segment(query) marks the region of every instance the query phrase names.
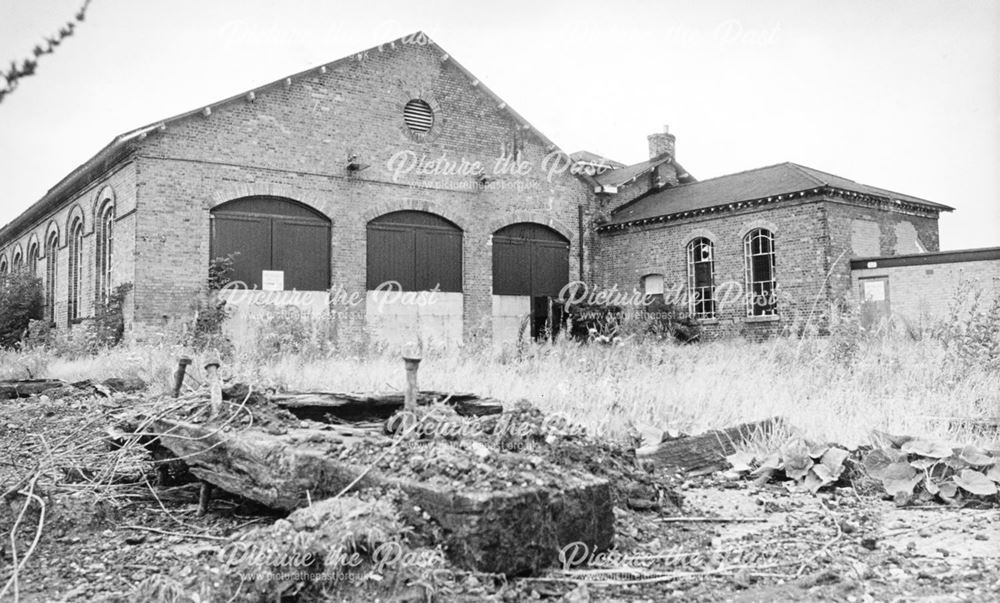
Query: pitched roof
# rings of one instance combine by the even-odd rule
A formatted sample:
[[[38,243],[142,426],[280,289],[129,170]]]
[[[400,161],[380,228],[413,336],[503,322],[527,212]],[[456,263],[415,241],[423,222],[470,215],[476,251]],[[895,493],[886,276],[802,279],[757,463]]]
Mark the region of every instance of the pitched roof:
[[[624,168],[625,164],[618,162],[592,152],[584,150],[581,150],[570,154],[570,158],[575,162],[585,162],[609,166],[615,169]]]
[[[952,207],[875,187],[793,163],[787,162],[659,190],[622,206],[613,212],[611,221],[606,226],[620,225],[640,220],[711,208],[723,207],[735,203],[766,199],[770,200],[780,195],[815,193],[829,189],[850,192],[900,203],[911,204],[940,211],[953,211]]]
[[[604,172],[596,176],[595,180],[602,186],[618,187],[629,183],[650,172],[657,167],[663,164],[672,162],[677,170],[682,182],[693,182],[694,178],[687,173],[685,169],[668,155],[658,157],[632,165]]]
[[[117,136],[95,155],[76,168],[47,191],[45,195],[12,221],[0,229],[0,243],[28,226],[65,201],[66,196],[87,185],[116,163],[128,156],[135,143],[173,123],[229,103],[246,100],[249,95],[280,86],[286,86],[303,77],[325,72],[329,69],[351,61],[361,60],[370,52],[385,52],[387,47],[391,50],[413,44],[432,47],[441,53],[441,62],[449,61],[470,80],[470,84],[494,100],[499,110],[505,111],[521,129],[535,136],[550,153],[556,151],[568,155],[511,107],[423,32],[419,31],[414,33],[312,68],[290,75],[221,100],[203,105],[191,110],[135,129]],[[580,176],[589,183],[593,183],[588,177]]]

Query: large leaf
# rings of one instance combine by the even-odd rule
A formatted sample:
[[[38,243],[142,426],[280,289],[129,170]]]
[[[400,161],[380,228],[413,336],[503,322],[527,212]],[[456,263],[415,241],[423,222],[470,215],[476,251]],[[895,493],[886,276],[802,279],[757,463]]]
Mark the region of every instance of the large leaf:
[[[995,482],[1000,483],[1000,462],[993,464],[986,473],[986,477]]]
[[[748,473],[752,470],[751,464],[754,460],[754,455],[748,452],[740,451],[726,457],[726,459],[732,467],[732,471],[739,474]]]
[[[942,460],[947,467],[957,470],[968,468],[970,465],[969,463],[958,455],[954,454]]]
[[[805,477],[803,484],[810,492],[815,493],[823,487],[836,481],[839,476],[839,471],[836,476],[825,464],[815,464]]]
[[[983,450],[971,445],[968,445],[961,450],[958,457],[973,466],[980,466],[985,467],[993,464],[997,460],[990,456]]]
[[[849,452],[841,448],[831,447],[823,454],[819,463],[828,468],[836,480],[842,472],[844,467],[843,463],[849,456]]]
[[[809,450],[809,456],[812,458],[817,460],[821,458],[830,448],[828,445],[822,444],[806,443]]]
[[[902,495],[909,496],[913,494],[915,488],[924,477],[921,475],[915,475],[910,478],[902,478],[898,479],[890,478],[883,479],[883,486],[886,492],[890,495],[897,498]]]
[[[958,492],[957,484],[950,482],[944,482],[939,484],[939,490],[940,488],[939,496],[943,499],[949,501],[955,498]]]
[[[915,487],[923,478],[909,463],[903,462],[897,462],[891,464],[884,469],[882,473],[882,483],[887,493],[892,496],[912,494]]]
[[[953,449],[945,443],[935,440],[916,439],[905,442],[901,445],[901,449],[910,453],[932,458],[945,458],[953,455]]]
[[[956,484],[964,490],[976,495],[985,496],[995,495],[998,491],[997,486],[994,482],[981,472],[969,469],[964,469],[959,475],[952,477]]]
[[[865,469],[870,476],[876,479],[881,479],[887,467],[897,462],[905,461],[906,454],[897,450],[889,449],[875,449],[864,458],[862,463]]]
[[[780,454],[777,452],[773,452],[762,460],[760,466],[750,474],[754,476],[762,475],[766,473],[772,473],[776,470],[783,468],[783,463]]]
[[[803,442],[799,441],[785,446],[782,451],[782,459],[784,462],[784,468],[786,476],[790,479],[799,480],[805,478],[814,463],[809,453],[809,448]]]

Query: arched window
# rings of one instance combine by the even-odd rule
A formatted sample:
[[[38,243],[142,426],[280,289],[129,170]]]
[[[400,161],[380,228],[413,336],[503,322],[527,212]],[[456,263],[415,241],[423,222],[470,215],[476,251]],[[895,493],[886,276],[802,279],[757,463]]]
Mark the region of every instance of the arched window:
[[[59,233],[54,231],[50,233],[46,242],[45,259],[46,270],[45,279],[45,290],[44,294],[45,306],[45,316],[50,322],[54,322],[55,316],[55,288],[57,280],[57,257],[59,242]]]
[[[68,317],[71,322],[80,317],[81,303],[83,247],[83,219],[76,219],[69,228],[68,253]]]
[[[716,315],[715,284],[714,255],[714,244],[708,238],[698,237],[689,242],[686,249],[687,255],[688,289],[689,312],[692,317],[699,319],[714,319]]]
[[[37,266],[39,258],[39,249],[37,240],[33,240],[29,242],[27,255],[26,266],[28,274],[33,277],[37,276]]]
[[[23,270],[23,257],[22,252],[20,246],[14,251],[12,258],[11,270],[18,273]]]
[[[462,292],[462,246],[463,234],[460,228],[446,219],[431,213],[407,210],[389,213],[371,220],[367,226],[367,290],[372,291],[387,282],[394,281],[399,283],[403,291],[421,291],[437,289],[442,292]]]
[[[776,316],[778,312],[777,303],[774,236],[772,232],[766,229],[760,228],[751,231],[744,237],[745,271],[745,279],[747,302],[747,316]]]
[[[7,274],[9,269],[8,262],[6,256],[0,256],[0,274]]]
[[[110,297],[112,286],[113,233],[115,218],[115,209],[113,203],[105,203],[98,215],[95,227],[96,235],[96,259],[95,300],[98,306],[105,304]]]

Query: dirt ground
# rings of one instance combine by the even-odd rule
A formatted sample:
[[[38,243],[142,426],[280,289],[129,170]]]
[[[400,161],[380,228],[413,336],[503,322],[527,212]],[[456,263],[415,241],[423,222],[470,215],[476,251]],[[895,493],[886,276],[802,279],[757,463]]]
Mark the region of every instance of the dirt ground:
[[[512,579],[451,569],[431,586],[416,585],[404,592],[369,595],[367,600],[516,601],[522,600],[585,601],[1000,601],[1000,513],[999,509],[937,506],[898,508],[891,502],[846,486],[813,494],[790,493],[780,482],[759,487],[717,475],[686,479],[654,474],[652,481],[682,496],[680,511],[668,503],[639,511],[621,503],[616,508],[615,551],[592,558],[583,551],[567,551],[567,563],[540,577]],[[33,491],[46,505],[40,533],[37,503],[24,508],[24,497],[12,495],[0,505],[0,589],[6,584],[38,532],[40,537],[27,564],[17,574],[17,601],[136,601],[138,587],[157,577],[169,577],[179,584],[205,578],[198,570],[235,534],[279,520],[283,516],[232,497],[218,498],[207,515],[198,516],[198,485],[190,484],[168,488],[152,484],[155,474],[146,459],[120,456],[120,467],[106,480],[87,464],[108,456],[103,438],[108,418],[139,402],[135,396],[119,394],[109,398],[90,395],[55,395],[0,402],[0,492],[8,492],[45,457],[63,459],[61,469],[37,480]],[[331,592],[327,600],[351,600],[361,596],[357,591]],[[162,592],[159,599],[185,601],[184,592]],[[20,516],[20,527],[13,542],[8,533]],[[15,600],[12,584],[3,597]]]

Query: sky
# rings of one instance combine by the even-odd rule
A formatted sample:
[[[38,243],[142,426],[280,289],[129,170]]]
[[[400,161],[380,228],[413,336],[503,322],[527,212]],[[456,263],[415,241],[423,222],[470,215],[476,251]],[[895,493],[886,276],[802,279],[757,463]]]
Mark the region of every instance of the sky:
[[[50,187],[121,133],[411,33],[422,30],[565,151],[589,150],[628,164],[648,157],[647,135],[668,126],[677,137],[677,160],[699,180],[787,161],[956,207],[940,221],[942,250],[1000,245],[1000,3],[992,0],[888,0],[622,1],[388,2],[221,0],[93,0],[75,34],[39,62],[38,70],[0,103],[0,224],[6,224],[40,198]],[[0,66],[30,56],[32,48],[73,16],[83,0],[0,0]]]

